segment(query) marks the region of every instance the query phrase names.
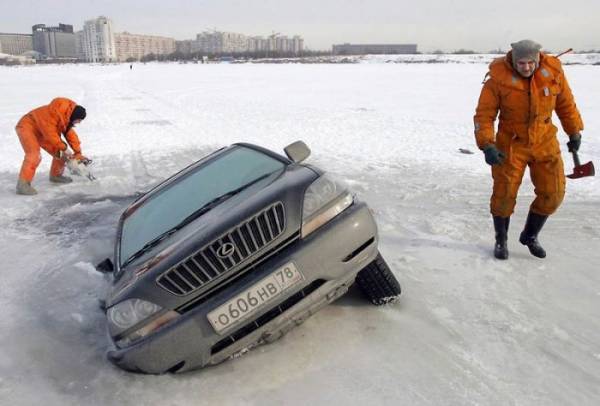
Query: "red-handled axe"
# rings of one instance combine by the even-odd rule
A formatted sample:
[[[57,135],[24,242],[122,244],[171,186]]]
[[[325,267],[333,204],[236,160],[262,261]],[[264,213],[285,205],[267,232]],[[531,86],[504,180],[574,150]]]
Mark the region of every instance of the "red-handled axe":
[[[595,176],[595,171],[594,166],[592,161],[588,162],[582,165],[580,163],[578,155],[576,151],[572,151],[574,163],[573,173],[566,176],[569,178],[574,179],[590,176]]]

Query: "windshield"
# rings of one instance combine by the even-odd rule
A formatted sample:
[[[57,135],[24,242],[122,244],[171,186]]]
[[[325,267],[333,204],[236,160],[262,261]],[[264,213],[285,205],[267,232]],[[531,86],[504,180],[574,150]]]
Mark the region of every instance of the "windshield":
[[[263,153],[246,147],[236,146],[217,158],[203,165],[157,194],[138,208],[124,220],[121,237],[120,256],[120,266],[150,242],[173,228],[201,208],[216,199],[270,174],[281,171],[285,167],[284,163]]]

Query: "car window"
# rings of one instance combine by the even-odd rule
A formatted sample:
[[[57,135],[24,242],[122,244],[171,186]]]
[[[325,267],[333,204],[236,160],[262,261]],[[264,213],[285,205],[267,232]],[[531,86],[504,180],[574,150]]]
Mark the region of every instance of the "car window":
[[[282,162],[259,151],[244,147],[238,146],[201,166],[158,193],[139,207],[124,220],[121,237],[120,260],[121,264],[150,241],[178,224],[195,211],[215,198],[245,185],[263,176],[282,171],[286,165]],[[269,182],[268,178],[260,182]]]

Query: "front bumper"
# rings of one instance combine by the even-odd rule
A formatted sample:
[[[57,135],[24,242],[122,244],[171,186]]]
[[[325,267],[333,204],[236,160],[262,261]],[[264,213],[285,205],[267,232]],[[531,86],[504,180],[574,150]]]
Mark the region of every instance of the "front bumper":
[[[149,373],[180,372],[220,362],[245,349],[260,343],[273,341],[323,307],[345,293],[354,280],[357,273],[376,257],[378,240],[376,224],[366,204],[358,201],[305,239],[300,239],[272,258],[263,263],[248,277],[244,277],[185,313],[158,331],[126,348],[110,350],[107,355],[112,362],[126,370]],[[248,319],[220,333],[216,332],[207,320],[207,314],[288,262],[293,262],[303,275],[304,281],[259,309]],[[257,319],[264,320],[250,329],[240,331]]]

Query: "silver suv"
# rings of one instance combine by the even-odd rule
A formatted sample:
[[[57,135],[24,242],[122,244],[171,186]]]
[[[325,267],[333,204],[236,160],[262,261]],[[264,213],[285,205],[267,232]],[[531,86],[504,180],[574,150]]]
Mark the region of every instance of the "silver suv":
[[[174,175],[134,201],[120,217],[113,260],[107,259],[97,266],[98,270],[113,274],[105,308],[109,333],[115,347],[108,352],[108,359],[126,370],[149,373],[181,372],[220,362],[255,345],[275,340],[327,304],[344,294],[355,281],[371,302],[382,305],[400,295],[400,286],[377,251],[378,239],[376,225],[368,206],[318,168],[302,163],[310,154],[308,147],[300,141],[285,147],[287,158],[266,149],[251,144],[236,144],[216,151]]]

